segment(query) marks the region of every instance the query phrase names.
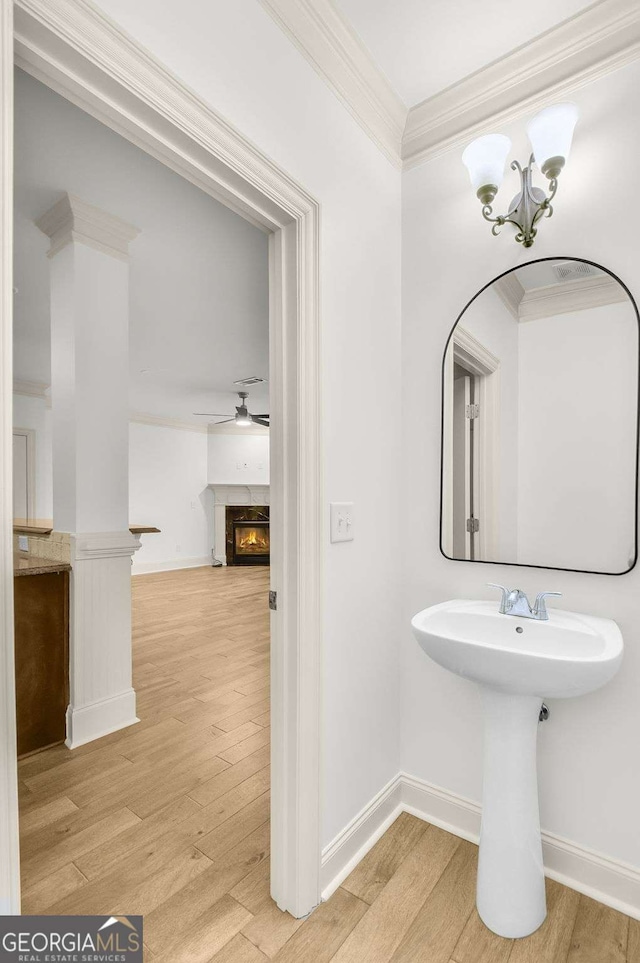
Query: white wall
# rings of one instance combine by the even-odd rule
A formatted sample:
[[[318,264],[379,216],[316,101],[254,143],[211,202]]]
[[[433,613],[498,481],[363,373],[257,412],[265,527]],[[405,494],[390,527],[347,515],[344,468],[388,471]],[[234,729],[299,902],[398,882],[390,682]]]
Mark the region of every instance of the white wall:
[[[52,493],[52,437],[51,410],[43,398],[13,394],[13,426],[35,430],[35,472],[36,478],[35,519],[51,519],[53,514]]]
[[[177,16],[174,4],[152,0],[102,0],[101,7],[198,93],[317,197],[321,205],[321,288],[324,389],[323,427],[325,501],[354,500],[359,522],[354,542],[330,545],[327,528],[323,599],[323,844],[331,840],[398,770],[398,701],[399,547],[395,510],[399,481],[400,303],[400,174],[385,158],[257,0],[184,0]],[[377,388],[366,395],[367,416],[354,420],[344,415],[353,402],[356,377]]]
[[[246,431],[239,431],[235,433],[221,433],[211,432],[208,436],[208,480],[212,484],[269,485],[269,435],[268,430],[258,433],[249,427]]]
[[[131,423],[129,434],[129,516],[131,524],[151,525],[159,528],[161,532],[141,535],[142,547],[133,557],[133,574],[157,570],[208,564],[212,547],[210,491],[207,487],[207,436],[201,432]]]
[[[634,63],[572,95],[581,110],[572,156],[561,179],[552,219],[543,221],[531,252],[516,244],[507,225],[498,239],[491,236],[456,149],[405,174],[403,204],[403,369],[406,407],[404,473],[420,496],[412,501],[413,522],[420,536],[407,544],[402,642],[402,766],[405,771],[476,801],[481,795],[482,735],[480,705],[473,687],[426,660],[409,630],[409,617],[426,606],[450,597],[495,598],[495,591],[485,588],[487,580],[520,587],[532,594],[544,589],[562,591],[564,608],[615,618],[624,633],[626,652],[621,672],[606,688],[579,699],[552,702],[550,721],[539,729],[539,769],[542,827],[610,857],[640,867],[639,807],[640,803],[640,768],[628,755],[640,729],[640,612],[637,601],[640,591],[640,567],[621,577],[588,575],[445,560],[438,551],[438,511],[440,419],[440,366],[447,335],[461,308],[486,282],[509,268],[537,257],[582,257],[607,266],[622,278],[640,300],[636,228],[640,199],[634,190],[640,135],[637,122],[636,92],[640,84],[640,63]],[[513,155],[523,161],[528,155],[524,120],[503,129],[514,141]],[[515,190],[514,174],[509,172],[496,209],[504,209]],[[616,177],[603,179],[603,172],[613,170]]]
[[[631,303],[613,304],[519,324],[520,353],[519,428],[519,561],[616,573],[626,571],[634,554],[636,421],[637,417],[638,323]]]

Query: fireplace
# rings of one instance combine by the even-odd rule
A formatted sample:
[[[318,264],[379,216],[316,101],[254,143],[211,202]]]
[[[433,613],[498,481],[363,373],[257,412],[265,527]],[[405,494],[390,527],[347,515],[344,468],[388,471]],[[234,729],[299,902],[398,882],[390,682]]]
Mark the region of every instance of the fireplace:
[[[270,555],[269,506],[235,506],[227,505],[225,509],[226,544],[226,565],[269,565]]]
[[[234,519],[232,523],[233,530],[232,549],[232,565],[268,565],[270,553],[269,519]]]

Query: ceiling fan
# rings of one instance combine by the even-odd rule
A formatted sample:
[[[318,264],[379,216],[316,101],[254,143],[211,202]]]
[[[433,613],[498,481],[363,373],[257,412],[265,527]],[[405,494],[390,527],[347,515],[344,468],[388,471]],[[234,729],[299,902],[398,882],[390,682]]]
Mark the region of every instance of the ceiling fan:
[[[242,403],[236,407],[236,415],[229,417],[225,414],[213,413],[206,413],[198,412],[193,415],[201,415],[209,417],[219,417],[225,420],[215,424],[222,424],[234,421],[236,425],[246,427],[254,423],[269,427],[269,413],[255,414],[251,414],[248,410],[246,403],[248,396],[248,392],[241,391],[237,393]]]

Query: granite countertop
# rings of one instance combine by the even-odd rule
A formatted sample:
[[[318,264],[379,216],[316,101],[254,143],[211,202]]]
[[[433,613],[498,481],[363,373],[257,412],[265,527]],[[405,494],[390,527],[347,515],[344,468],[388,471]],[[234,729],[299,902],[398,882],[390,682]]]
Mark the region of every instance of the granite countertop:
[[[35,536],[49,535],[53,530],[52,523],[47,520],[40,520],[41,524],[32,524],[24,523],[20,520],[14,520],[13,529],[14,534],[23,534]],[[160,531],[157,527],[146,525],[130,525],[129,529],[133,535],[139,535],[147,533],[159,533]]]
[[[68,562],[56,561],[35,556],[25,556],[20,554],[14,553],[14,577],[56,573],[71,571],[71,566]]]

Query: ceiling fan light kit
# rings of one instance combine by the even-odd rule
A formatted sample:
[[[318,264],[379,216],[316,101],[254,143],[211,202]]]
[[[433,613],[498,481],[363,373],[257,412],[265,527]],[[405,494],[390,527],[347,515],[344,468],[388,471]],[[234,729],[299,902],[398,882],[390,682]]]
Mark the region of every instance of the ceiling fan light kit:
[[[527,131],[532,150],[527,166],[522,167],[516,159],[509,166],[520,173],[520,191],[513,199],[506,214],[493,216],[492,204],[503,180],[506,161],[511,147],[510,138],[500,134],[488,134],[474,140],[463,152],[462,160],[468,170],[471,182],[482,205],[482,216],[493,225],[492,233],[495,237],[506,222],[516,226],[515,240],[527,249],[533,245],[538,229],[536,225],[543,216],[550,217],[553,213],[552,202],[557,191],[558,178],[569,156],[574,129],[578,119],[578,108],[572,103],[563,103],[548,107],[539,112],[528,124]],[[532,170],[534,162],[549,181],[549,194],[532,184]]]
[[[247,391],[239,391],[238,395],[240,399],[240,405],[236,407],[236,413],[233,417],[226,414],[196,412],[193,416],[200,416],[221,418],[225,420],[215,423],[218,425],[233,422],[240,427],[249,427],[254,424],[269,428],[269,413],[265,413],[253,414],[249,412],[246,401],[249,395]]]

